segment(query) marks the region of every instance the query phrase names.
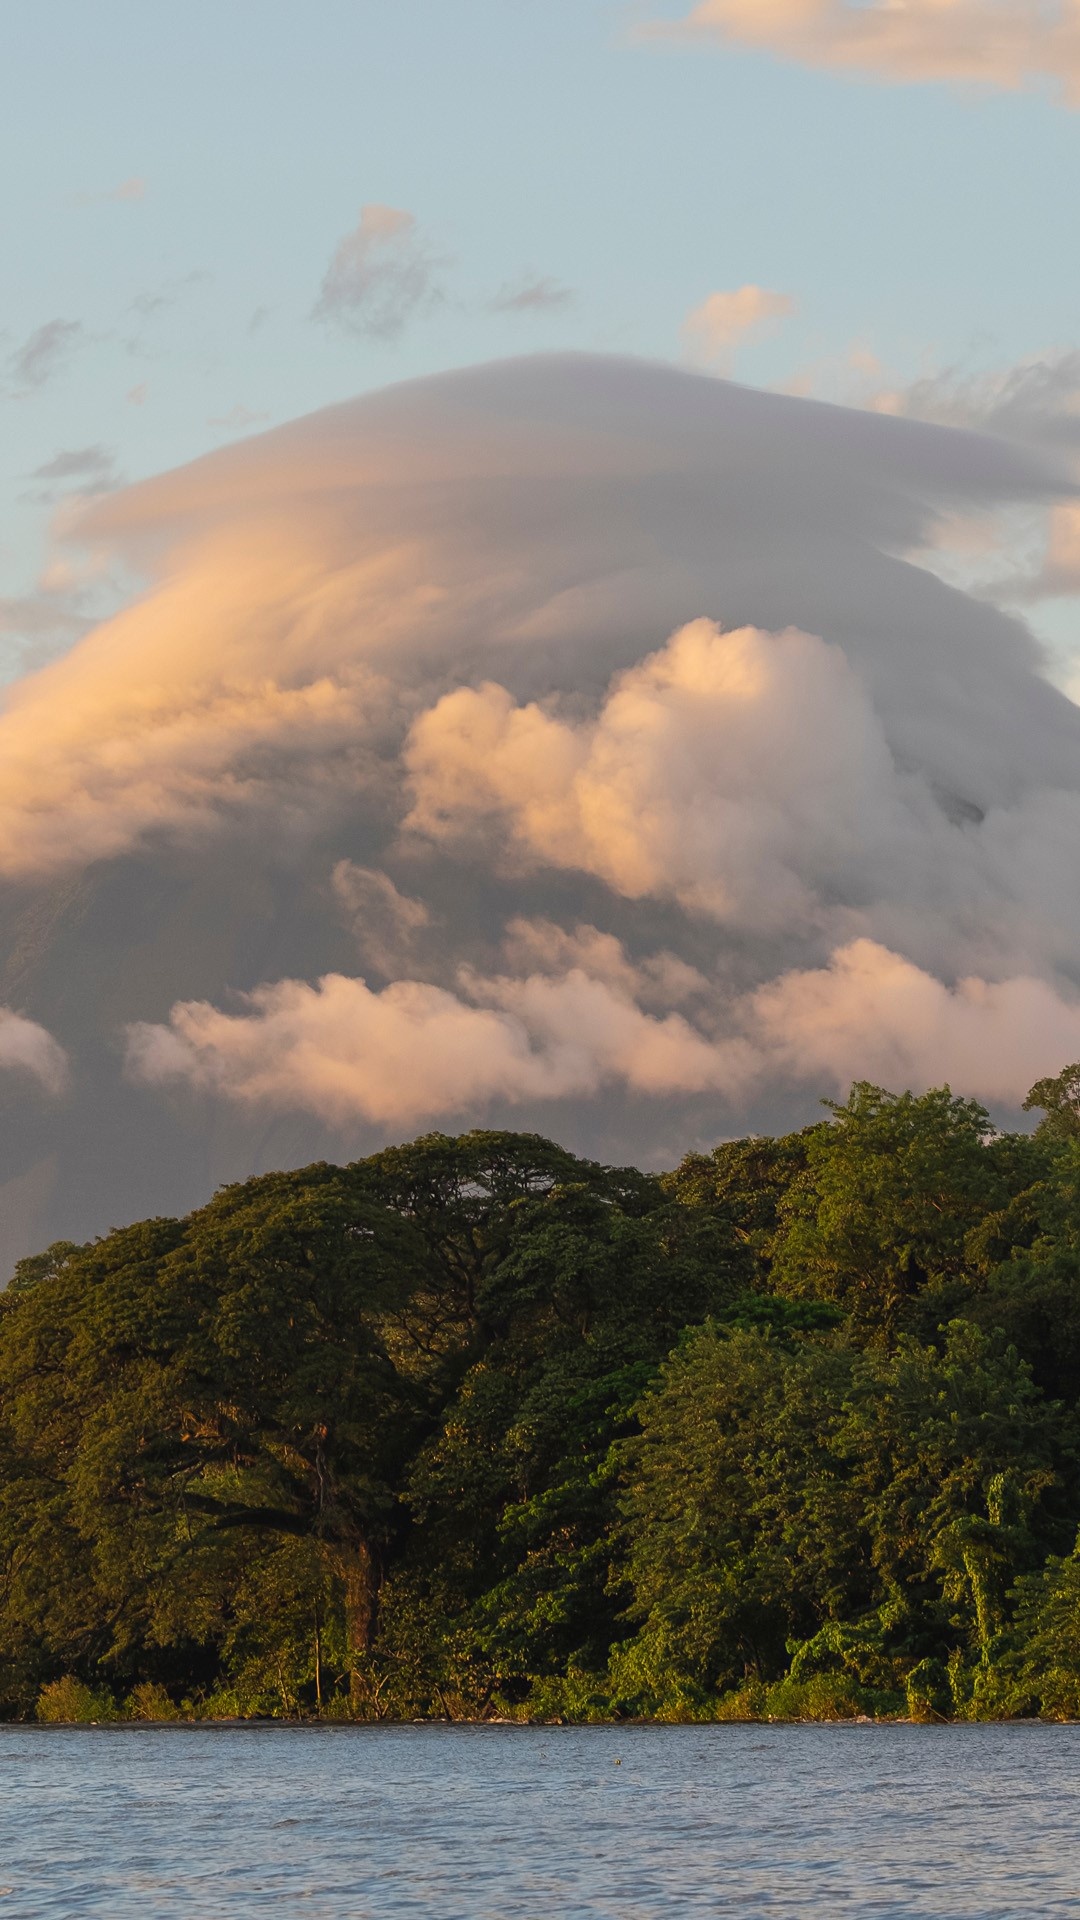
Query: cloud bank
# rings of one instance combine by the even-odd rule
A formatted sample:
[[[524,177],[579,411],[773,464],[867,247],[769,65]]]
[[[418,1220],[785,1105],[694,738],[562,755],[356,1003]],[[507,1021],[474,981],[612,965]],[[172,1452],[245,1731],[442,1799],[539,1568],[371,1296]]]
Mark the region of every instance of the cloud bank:
[[[740,1104],[769,1080],[787,1077],[840,1093],[859,1076],[902,1087],[948,1082],[985,1101],[1017,1106],[1034,1080],[1080,1054],[1080,998],[1066,1000],[1044,981],[1024,976],[997,983],[967,977],[951,988],[902,957],[864,938],[836,951],[826,967],[789,973],[722,1006],[723,1033],[706,1034],[681,1013],[651,1014],[638,1005],[636,973],[620,952],[617,978],[582,964],[558,973],[486,978],[464,971],[458,993],[416,981],[399,981],[376,993],[361,979],[329,974],[313,986],[293,980],[258,989],[241,1013],[226,1013],[204,1002],[178,1003],[167,1022],[134,1024],[129,1034],[129,1069],[135,1078],[158,1084],[179,1080],[256,1108],[304,1109],[336,1126],[360,1119],[396,1130],[484,1111],[496,1100],[513,1105],[595,1096],[613,1086],[643,1097],[713,1093]]]
[[[0,881],[24,895],[79,871],[164,873],[180,848],[189,872],[217,876],[185,896],[184,934],[161,932],[161,997],[130,1011],[129,1076],[145,1090],[187,1086],[220,1111],[305,1114],[356,1141],[441,1119],[499,1116],[556,1129],[555,1110],[590,1111],[632,1157],[662,1106],[667,1139],[729,1131],[865,1074],[899,1084],[953,1079],[963,1090],[1014,1106],[1031,1082],[1080,1050],[1080,710],[1044,679],[1038,648],[1022,623],[944,584],[918,560],[945,520],[1022,509],[1075,512],[1074,488],[1054,447],[826,406],[636,361],[541,355],[408,384],[274,430],[85,508],[79,537],[146,582],[134,604],[9,690],[0,719]],[[280,904],[274,944],[214,933],[224,898],[245,896],[254,867]],[[316,912],[303,961],[273,962]]]
[[[700,0],[680,22],[657,24],[646,31],[655,37],[712,40],[767,50],[812,66],[834,68],[896,82],[962,82],[1012,91],[1041,80],[1057,86],[1071,106],[1080,102],[1080,0],[940,0]]]

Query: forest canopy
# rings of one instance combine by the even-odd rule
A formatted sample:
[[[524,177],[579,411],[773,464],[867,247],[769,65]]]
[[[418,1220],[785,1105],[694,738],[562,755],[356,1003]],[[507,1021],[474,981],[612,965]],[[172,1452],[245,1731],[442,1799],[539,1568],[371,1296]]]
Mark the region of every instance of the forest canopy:
[[[435,1134],[345,1167],[321,1164],[228,1187],[183,1220],[150,1219],[83,1246],[63,1243],[21,1263],[0,1301],[0,1716],[65,1719],[207,1716],[658,1718],[1080,1716],[1080,1066],[1032,1089],[1033,1134],[999,1133],[981,1107],[942,1088],[916,1097],[861,1083],[819,1123],[785,1137],[731,1140],[661,1176],[597,1165],[529,1133]]]

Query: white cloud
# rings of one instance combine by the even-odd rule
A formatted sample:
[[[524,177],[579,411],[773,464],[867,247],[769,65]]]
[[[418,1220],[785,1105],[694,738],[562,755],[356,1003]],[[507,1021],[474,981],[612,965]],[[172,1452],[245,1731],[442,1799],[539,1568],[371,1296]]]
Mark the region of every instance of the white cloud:
[[[896,775],[880,722],[842,651],[795,629],[773,636],[748,627],[728,634],[703,619],[679,631],[664,648],[614,682],[595,721],[567,722],[534,703],[519,708],[504,688],[490,684],[451,693],[415,722],[404,752],[415,795],[407,826],[445,840],[487,814],[499,814],[529,862],[581,868],[630,898],[666,895],[721,922],[759,929],[813,925],[821,893],[835,891],[862,866],[868,875],[882,856],[881,840],[902,829],[880,818],[898,803]]]
[[[700,0],[682,20],[645,29],[650,36],[711,40],[768,51],[816,67],[828,67],[897,82],[959,82],[1004,89],[1017,89],[1041,80],[1059,88],[1071,105],[1080,98],[1080,0],[952,0]]]
[[[416,219],[412,212],[371,202],[362,207],[358,227],[339,242],[327,269],[312,317],[336,323],[351,331],[374,338],[391,339],[400,334],[411,317],[431,307],[440,297],[436,277],[439,266],[420,241]]]
[[[329,974],[313,986],[291,980],[255,990],[242,1014],[225,1014],[203,1001],[175,1005],[167,1025],[140,1024],[131,1029],[129,1063],[133,1076],[148,1082],[186,1081],[240,1103],[305,1109],[336,1125],[359,1119],[405,1128],[440,1115],[462,1114],[500,1099],[513,1104],[595,1094],[614,1082],[648,1094],[738,1087],[744,1075],[744,1047],[713,1045],[676,1013],[659,1018],[645,1014],[611,985],[575,969],[560,978],[467,979],[467,998],[418,981],[399,981],[374,994],[362,980]]]
[[[69,1075],[66,1052],[43,1026],[7,1008],[0,1007],[0,1069],[13,1069],[32,1075],[49,1094],[57,1095],[64,1090]]]
[[[1042,980],[1022,976],[994,983],[967,977],[951,988],[901,956],[865,939],[837,951],[822,969],[796,970],[713,1007],[712,1031],[705,1032],[680,1013],[651,1014],[636,1002],[639,974],[616,944],[588,929],[564,938],[586,962],[564,970],[489,977],[462,970],[457,993],[414,980],[397,981],[375,994],[359,979],[330,974],[313,986],[292,979],[255,990],[242,1013],[225,1013],[203,1001],[176,1004],[167,1024],[139,1024],[129,1031],[129,1069],[135,1079],[160,1084],[179,1081],[245,1106],[307,1111],[340,1128],[363,1120],[401,1129],[488,1107],[594,1096],[613,1086],[647,1098],[715,1094],[739,1104],[770,1078],[791,1077],[842,1091],[857,1076],[917,1089],[948,1082],[983,1100],[1018,1105],[1034,1080],[1080,1054],[1080,999],[1067,999]],[[554,927],[546,935],[549,960],[558,944]]]
[[[728,369],[739,345],[772,330],[780,321],[795,312],[795,303],[789,295],[749,284],[734,290],[713,292],[688,313],[682,327],[683,350],[692,362],[724,370]]]
[[[495,683],[453,691],[416,719],[404,750],[414,796],[406,826],[442,844],[480,849],[521,869],[574,869],[595,876],[627,900],[668,899],[740,936],[842,940],[857,932],[912,942],[937,965],[1036,963],[1069,970],[1080,944],[1080,839],[1080,794],[1038,787],[1005,806],[949,808],[946,793],[895,754],[867,687],[842,649],[793,628],[775,636],[750,627],[727,633],[699,620],[675,634],[666,647],[614,680],[594,718],[564,719],[550,703],[519,705]]]
[[[1064,996],[1043,979],[1024,976],[989,982],[978,977],[961,978],[952,988],[894,952],[866,939],[833,953],[827,968],[791,973],[757,990],[751,1001],[757,1031],[776,1068],[843,1092],[855,1077],[899,1088],[948,1084],[986,1102],[1018,1105],[1033,1082],[1080,1056],[1080,998]]]

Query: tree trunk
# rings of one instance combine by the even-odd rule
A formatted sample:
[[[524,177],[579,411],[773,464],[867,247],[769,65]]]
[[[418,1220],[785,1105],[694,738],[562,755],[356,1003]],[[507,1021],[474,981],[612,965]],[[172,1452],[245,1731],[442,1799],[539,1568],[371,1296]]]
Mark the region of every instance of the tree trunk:
[[[347,1650],[350,1664],[350,1703],[354,1711],[360,1712],[371,1698],[370,1678],[365,1670],[374,1642],[377,1623],[379,1591],[379,1570],[375,1554],[369,1542],[361,1540],[340,1552],[340,1568],[343,1579]]]

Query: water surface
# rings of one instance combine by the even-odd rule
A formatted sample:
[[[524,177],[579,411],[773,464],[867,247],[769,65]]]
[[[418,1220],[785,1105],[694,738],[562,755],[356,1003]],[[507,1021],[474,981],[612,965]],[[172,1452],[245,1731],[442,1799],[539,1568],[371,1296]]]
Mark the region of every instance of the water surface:
[[[767,1916],[769,1920],[834,1920],[835,1915],[995,1920],[1080,1914],[1080,1726],[884,1727],[847,1726],[597,1728],[426,1727],[0,1728],[0,1911],[22,1920],[242,1920],[271,1914],[282,1920],[539,1920],[653,1920],[653,1916]]]

